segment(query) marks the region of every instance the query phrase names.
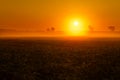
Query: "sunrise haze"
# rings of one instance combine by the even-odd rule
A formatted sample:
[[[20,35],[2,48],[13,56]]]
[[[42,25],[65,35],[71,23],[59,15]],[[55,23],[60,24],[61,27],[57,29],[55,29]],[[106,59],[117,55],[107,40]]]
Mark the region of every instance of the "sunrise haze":
[[[109,0],[110,1],[106,0],[16,0],[18,1],[14,0],[10,1],[11,0],[4,0],[0,1],[0,28],[3,29],[11,29],[23,31],[44,31],[48,28],[50,27],[54,27],[56,30],[57,31],[64,31],[69,24],[70,20],[72,20],[78,18],[82,20],[80,21],[83,21],[85,25],[83,26],[87,26],[89,25],[93,26],[96,31],[108,31],[108,26],[115,26],[117,31],[119,31],[120,29],[119,23],[120,19],[120,10],[119,12],[120,4],[119,6],[120,1],[118,0],[113,0],[115,1]]]

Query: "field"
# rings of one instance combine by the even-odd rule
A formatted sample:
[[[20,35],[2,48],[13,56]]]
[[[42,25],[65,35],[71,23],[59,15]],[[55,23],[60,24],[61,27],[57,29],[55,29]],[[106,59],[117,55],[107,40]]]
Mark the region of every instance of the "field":
[[[0,42],[0,80],[119,80],[120,78],[120,39],[97,39],[79,40],[72,40],[46,39],[38,39],[34,40],[28,39],[1,39]]]

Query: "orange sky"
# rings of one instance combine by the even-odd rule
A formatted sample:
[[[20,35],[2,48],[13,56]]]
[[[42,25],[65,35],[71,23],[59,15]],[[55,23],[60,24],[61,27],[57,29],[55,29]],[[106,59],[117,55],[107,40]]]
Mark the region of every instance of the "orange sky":
[[[63,27],[67,24],[65,20],[71,19],[75,17],[79,17],[88,21],[87,25],[92,25],[97,30],[107,30],[106,27],[106,26],[111,25],[115,25],[119,31],[120,19],[120,13],[119,8],[120,10],[120,4],[119,6],[120,1],[118,0],[0,0],[0,28],[10,29],[27,30],[43,30],[47,28],[48,27],[54,26],[57,30],[63,30]]]

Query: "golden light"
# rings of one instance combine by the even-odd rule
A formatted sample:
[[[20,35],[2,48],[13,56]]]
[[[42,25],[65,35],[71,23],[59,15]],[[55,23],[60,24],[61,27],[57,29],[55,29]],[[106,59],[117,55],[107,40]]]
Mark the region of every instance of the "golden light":
[[[77,21],[75,21],[74,24],[76,26],[78,26],[79,22]]]
[[[90,23],[89,19],[87,19],[89,18],[83,15],[77,14],[71,14],[73,15],[69,14],[71,15],[66,16],[64,19],[62,27],[64,31],[64,34],[67,36],[88,36],[88,32],[89,30],[88,26]]]
[[[82,36],[86,34],[87,30],[85,25],[84,22],[83,22],[79,20],[75,20],[71,21],[69,26],[68,27],[68,31],[67,32],[69,36]]]

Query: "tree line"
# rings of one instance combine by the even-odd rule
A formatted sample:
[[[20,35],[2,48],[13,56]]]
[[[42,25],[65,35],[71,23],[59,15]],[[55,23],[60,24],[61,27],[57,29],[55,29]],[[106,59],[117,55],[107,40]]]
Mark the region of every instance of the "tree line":
[[[52,32],[56,31],[55,27],[49,27],[51,28],[47,28],[46,31],[48,32]],[[108,26],[108,30],[111,31],[115,31],[116,29],[116,27],[114,26]],[[93,28],[90,24],[88,27],[89,31],[93,32],[94,30],[94,26]]]

